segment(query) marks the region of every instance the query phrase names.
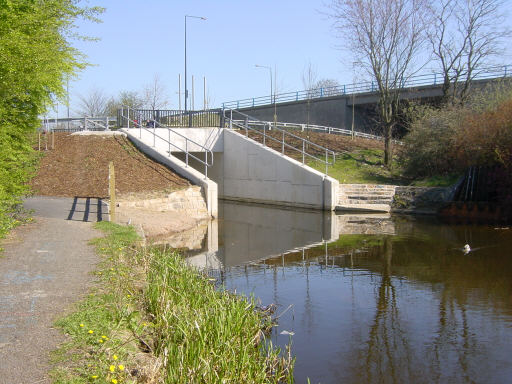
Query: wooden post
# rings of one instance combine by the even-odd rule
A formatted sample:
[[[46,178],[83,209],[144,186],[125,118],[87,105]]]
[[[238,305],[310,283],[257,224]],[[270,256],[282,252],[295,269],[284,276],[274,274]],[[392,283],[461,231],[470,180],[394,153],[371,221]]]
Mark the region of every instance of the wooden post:
[[[38,135],[38,150],[41,151],[41,132],[39,132]]]
[[[52,129],[52,150],[56,149],[55,148],[55,133]]]
[[[109,203],[110,220],[111,222],[115,222],[115,209],[116,205],[115,196],[115,178],[114,163],[111,161],[109,164],[109,189],[110,205]]]

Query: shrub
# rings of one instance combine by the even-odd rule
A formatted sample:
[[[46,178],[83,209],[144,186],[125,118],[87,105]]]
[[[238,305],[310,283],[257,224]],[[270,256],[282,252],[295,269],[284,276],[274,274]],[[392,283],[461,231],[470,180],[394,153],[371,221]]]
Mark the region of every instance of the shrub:
[[[404,167],[405,174],[414,177],[420,177],[453,173],[462,173],[470,166],[499,164],[508,169],[512,169],[512,94],[509,88],[499,88],[495,93],[487,91],[475,97],[475,101],[465,106],[453,105],[437,109],[430,107],[418,108],[416,117],[411,125],[409,134],[404,138],[404,146],[400,159]]]

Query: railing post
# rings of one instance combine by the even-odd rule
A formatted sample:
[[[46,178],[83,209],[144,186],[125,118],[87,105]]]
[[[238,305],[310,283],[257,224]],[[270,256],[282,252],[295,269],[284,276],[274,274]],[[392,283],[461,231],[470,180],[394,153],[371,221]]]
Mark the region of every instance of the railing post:
[[[246,137],[248,137],[248,118],[246,117],[244,122],[244,126],[246,131]]]
[[[328,171],[328,152],[327,147],[325,151],[325,156],[326,170],[325,174],[327,175]]]
[[[232,123],[233,115],[233,111],[234,110],[230,109],[230,123],[229,128],[232,129]]]
[[[266,143],[266,124],[263,124],[263,144],[265,147]]]
[[[344,83],[343,88],[343,93],[345,96],[346,92],[346,86]]]
[[[299,100],[298,91],[296,93],[296,101],[298,101]]]
[[[282,153],[284,156],[284,150],[285,136],[285,132],[283,129],[282,134]]]
[[[323,88],[320,88],[320,97],[323,97]]]
[[[505,65],[504,68],[504,77],[507,77],[507,65]]]
[[[207,179],[208,173],[207,174],[208,166],[207,155],[208,153],[205,147],[205,180]]]
[[[156,127],[155,129],[156,122],[154,122],[153,125],[153,147],[157,146],[156,145]]]
[[[255,105],[255,101],[253,97],[252,99],[252,107],[256,106]]]
[[[302,143],[302,163],[304,166],[305,162],[305,141],[303,138]]]
[[[186,148],[185,147],[186,157],[186,167],[188,167],[188,140],[189,139],[185,138]]]
[[[127,128],[130,128],[130,109],[128,105],[127,108]]]

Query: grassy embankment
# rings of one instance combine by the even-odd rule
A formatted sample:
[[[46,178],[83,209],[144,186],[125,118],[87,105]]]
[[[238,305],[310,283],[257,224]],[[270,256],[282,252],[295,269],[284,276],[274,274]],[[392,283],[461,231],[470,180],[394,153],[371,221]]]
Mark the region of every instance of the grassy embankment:
[[[395,160],[391,171],[383,165],[383,151],[378,149],[356,149],[352,151],[346,151],[336,156],[336,162],[328,170],[328,174],[342,183],[347,184],[381,184],[402,185],[423,186],[427,187],[442,186],[449,186],[456,182],[460,175],[434,176],[425,178],[415,179],[404,177],[402,173],[402,168],[399,163]],[[308,165],[321,172],[325,172],[325,164],[319,161],[309,161]]]
[[[271,326],[271,316],[258,310],[253,301],[216,288],[212,282],[186,264],[177,252],[155,248],[140,248],[136,246],[137,236],[132,228],[104,222],[97,226],[108,235],[94,242],[103,259],[96,272],[98,283],[88,297],[78,304],[75,311],[55,323],[70,337],[55,354],[54,382],[59,383],[119,383],[126,382],[151,383],[155,382],[176,383],[265,383],[293,382],[292,372],[293,362],[289,354],[283,357],[263,336],[263,332]]]

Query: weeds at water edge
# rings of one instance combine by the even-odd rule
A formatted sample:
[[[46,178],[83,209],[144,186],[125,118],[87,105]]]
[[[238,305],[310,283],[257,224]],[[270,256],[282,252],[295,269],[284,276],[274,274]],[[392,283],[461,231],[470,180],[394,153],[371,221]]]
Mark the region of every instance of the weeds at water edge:
[[[227,292],[217,290],[212,282],[186,264],[177,252],[163,249],[136,247],[137,236],[132,228],[103,222],[98,224],[98,228],[106,232],[108,236],[93,241],[103,259],[96,273],[99,282],[90,295],[77,305],[76,310],[56,323],[69,337],[69,341],[53,354],[56,367],[51,374],[55,383],[242,383],[293,383],[293,361],[289,349],[283,354],[263,337],[262,330],[271,325],[270,315],[256,310],[255,302]]]

